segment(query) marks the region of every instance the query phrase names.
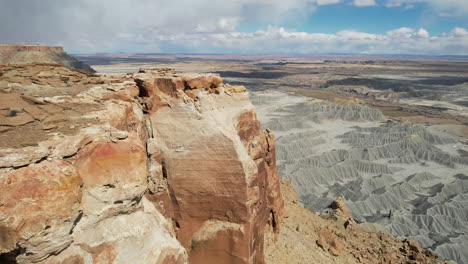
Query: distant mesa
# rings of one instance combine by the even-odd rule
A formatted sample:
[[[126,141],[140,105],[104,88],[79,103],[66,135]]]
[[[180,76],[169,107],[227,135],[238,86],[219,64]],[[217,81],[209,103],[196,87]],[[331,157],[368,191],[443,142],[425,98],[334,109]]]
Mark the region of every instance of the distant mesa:
[[[62,47],[56,47],[40,45],[7,44],[0,44],[0,64],[21,64],[44,63],[51,63],[62,64],[66,67],[71,69],[82,70],[94,73],[96,71],[88,65],[67,54]]]

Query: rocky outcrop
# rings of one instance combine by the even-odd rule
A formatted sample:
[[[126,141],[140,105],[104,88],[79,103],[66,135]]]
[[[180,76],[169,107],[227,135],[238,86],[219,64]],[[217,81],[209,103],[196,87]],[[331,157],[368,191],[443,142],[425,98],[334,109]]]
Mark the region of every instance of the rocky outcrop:
[[[93,73],[96,71],[90,67],[90,66],[67,54],[62,47],[57,47],[38,45],[30,45],[8,44],[0,44],[0,64],[20,64],[43,63],[54,63],[61,64],[70,69],[82,70]]]
[[[90,75],[82,76],[86,82],[70,82],[61,73],[68,70],[55,65],[32,65],[2,68],[0,76],[7,83],[0,87],[2,98],[11,98],[1,107],[0,161],[0,262],[13,263],[264,263],[264,233],[267,228],[277,231],[284,211],[276,170],[274,137],[267,131],[261,131],[259,122],[244,87],[226,85],[218,75],[179,74],[170,70],[143,70],[138,73],[121,76],[99,77]],[[29,89],[30,72],[36,71],[48,76],[33,89]],[[74,83],[82,83],[79,93],[61,94],[73,87]],[[38,92],[63,86],[38,96]],[[80,78],[76,72],[71,78]]]
[[[160,190],[150,191],[147,196],[152,201],[162,201],[159,205],[160,210],[176,224],[178,237],[184,247],[188,249],[190,263],[263,263],[263,231],[267,222],[275,227],[281,215],[282,207],[274,158],[274,145],[273,136],[267,132],[262,132],[254,110],[242,88],[222,85],[222,80],[216,75],[201,76],[195,75],[177,75],[172,72],[167,72],[161,77],[156,78],[145,73],[134,75],[141,90],[146,96],[146,105],[151,123],[152,137],[149,142],[151,165],[153,169],[152,181],[159,186]]]

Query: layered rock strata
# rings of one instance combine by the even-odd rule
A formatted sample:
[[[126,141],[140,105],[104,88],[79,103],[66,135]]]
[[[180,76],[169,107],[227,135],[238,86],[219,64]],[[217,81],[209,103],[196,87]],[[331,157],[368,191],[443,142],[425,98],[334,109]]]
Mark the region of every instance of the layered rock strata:
[[[16,89],[6,86],[1,87],[2,97],[8,97],[14,105],[2,104],[2,133],[30,134],[31,140],[16,135],[3,140],[0,152],[0,262],[13,263],[264,263],[264,232],[267,226],[278,231],[283,209],[276,170],[274,138],[268,131],[261,131],[254,108],[250,103],[244,87],[226,85],[218,75],[178,74],[170,70],[143,70],[138,73],[107,78],[87,76],[94,85],[77,94],[64,95],[59,91],[53,90],[45,96],[35,96],[42,84],[33,91],[23,87]],[[60,74],[51,74],[46,80],[65,81]],[[17,71],[14,75],[17,79],[28,78]],[[64,71],[58,66],[48,65],[53,71]],[[44,67],[39,64],[26,67]],[[9,67],[9,74],[16,69]]]

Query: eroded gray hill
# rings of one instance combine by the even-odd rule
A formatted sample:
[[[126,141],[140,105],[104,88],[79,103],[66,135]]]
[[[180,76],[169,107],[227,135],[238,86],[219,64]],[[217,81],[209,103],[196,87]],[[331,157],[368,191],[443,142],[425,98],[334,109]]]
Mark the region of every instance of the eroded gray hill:
[[[259,110],[259,114],[265,126],[273,130],[277,137],[277,155],[278,167],[281,177],[290,179],[294,187],[298,192],[300,201],[315,211],[324,212],[328,210],[323,205],[328,205],[335,197],[343,196],[354,218],[361,223],[372,223],[373,228],[384,229],[397,236],[418,240],[424,247],[433,249],[443,258],[452,259],[460,263],[468,263],[468,201],[468,159],[462,155],[468,148],[460,139],[429,127],[408,123],[388,123],[380,111],[357,104],[339,104],[303,98],[276,92],[260,92],[254,94],[252,100]]]

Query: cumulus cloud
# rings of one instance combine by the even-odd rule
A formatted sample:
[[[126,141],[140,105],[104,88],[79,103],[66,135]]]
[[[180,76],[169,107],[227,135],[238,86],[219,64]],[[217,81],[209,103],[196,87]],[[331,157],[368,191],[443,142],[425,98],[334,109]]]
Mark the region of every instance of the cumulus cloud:
[[[468,55],[468,29],[456,28],[450,32],[435,36],[431,36],[427,30],[423,29],[401,28],[389,31],[384,34],[372,34],[363,32],[346,30],[331,34],[298,32],[281,27],[269,26],[268,28],[251,33],[234,32],[219,34],[207,34],[202,37],[202,43],[199,36],[191,34],[174,35],[170,43],[185,43],[186,47],[196,48],[202,52],[222,51],[263,53],[267,51],[282,53],[350,53],[373,54],[395,54],[448,55]]]
[[[316,3],[319,5],[324,5],[337,4],[342,2],[342,0],[316,0]]]
[[[416,32],[414,36],[418,38],[426,39],[429,38],[429,34],[428,31],[422,28],[420,29]]]
[[[375,6],[376,4],[375,0],[354,0],[353,3],[354,6],[362,7],[369,6]]]
[[[468,37],[468,30],[467,30],[463,28],[456,28],[452,30],[450,34],[455,37],[459,37],[463,38],[464,37]]]
[[[400,28],[393,30],[387,32],[387,35],[392,38],[408,38],[412,36],[412,35],[415,31],[414,29],[406,27],[401,27],[403,28]]]

